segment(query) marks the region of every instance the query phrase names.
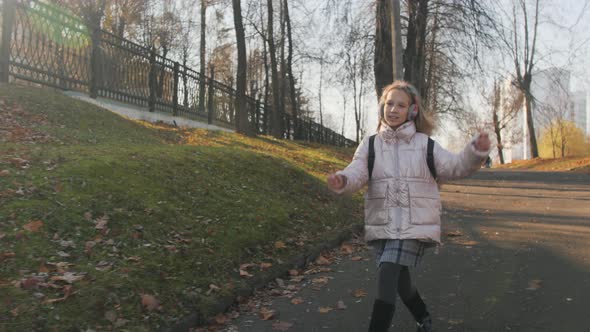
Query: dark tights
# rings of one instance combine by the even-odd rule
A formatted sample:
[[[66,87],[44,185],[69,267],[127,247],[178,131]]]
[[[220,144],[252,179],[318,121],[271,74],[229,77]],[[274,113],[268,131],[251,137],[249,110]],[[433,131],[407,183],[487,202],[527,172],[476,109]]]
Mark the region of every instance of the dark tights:
[[[408,308],[416,320],[419,321],[427,315],[426,307],[419,295],[415,286],[412,284],[408,267],[393,263],[385,262],[380,264],[378,275],[378,286],[377,299],[395,305],[397,294]]]

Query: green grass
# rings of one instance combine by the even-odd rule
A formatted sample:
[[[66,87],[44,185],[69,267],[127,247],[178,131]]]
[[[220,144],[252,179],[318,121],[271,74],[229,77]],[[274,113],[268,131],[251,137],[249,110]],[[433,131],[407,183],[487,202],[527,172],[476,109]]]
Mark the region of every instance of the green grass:
[[[0,243],[0,331],[105,330],[151,331],[195,312],[212,315],[211,304],[245,284],[247,279],[239,276],[240,263],[270,263],[277,268],[328,237],[361,222],[362,202],[358,197],[338,197],[328,192],[324,181],[326,174],[346,166],[353,150],[297,142],[277,140],[270,137],[251,138],[229,133],[173,128],[128,120],[88,104],[73,100],[51,90],[13,86],[0,86]],[[66,282],[52,279],[68,276],[67,271],[84,278],[73,282],[67,298],[50,304],[45,300],[62,298],[67,292]],[[152,294],[159,302],[160,308],[150,310],[142,306],[141,294]],[[38,220],[43,224],[38,231],[27,230],[25,225]],[[247,270],[254,275],[265,273],[260,267],[252,267]],[[276,241],[285,242],[286,248],[275,248]],[[33,278],[40,280],[36,287],[28,287]],[[108,220],[104,228],[96,229],[101,220]]]

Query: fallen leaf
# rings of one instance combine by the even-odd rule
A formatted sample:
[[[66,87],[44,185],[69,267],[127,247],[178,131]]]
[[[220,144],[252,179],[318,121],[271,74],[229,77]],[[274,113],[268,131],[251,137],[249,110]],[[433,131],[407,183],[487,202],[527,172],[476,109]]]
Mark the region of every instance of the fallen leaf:
[[[41,227],[43,226],[43,222],[39,220],[35,220],[37,221],[32,221],[24,225],[23,228],[24,229],[31,232],[38,232]]]
[[[289,275],[291,276],[295,276],[299,275],[299,271],[294,269],[290,269],[292,270],[289,270]]]
[[[330,307],[319,307],[318,310],[319,313],[324,313],[322,314],[328,313],[334,309]]]
[[[11,173],[10,172],[9,170],[3,170],[1,171],[0,172],[0,176],[5,177],[3,176],[7,176]]]
[[[87,254],[90,254],[92,250],[92,249],[96,244],[96,242],[92,241],[87,241],[85,244],[85,248],[84,252]]]
[[[329,281],[330,280],[326,277],[318,277],[320,278],[316,278],[312,279],[312,283],[317,285],[318,284],[323,285],[328,283]]]
[[[530,290],[539,290],[537,289],[541,288],[542,281],[537,279],[536,279],[529,281],[529,287],[525,289]]]
[[[353,296],[359,298],[359,297],[363,297],[367,296],[367,292],[363,289],[358,289],[353,292]]]
[[[146,310],[151,311],[152,311],[159,308],[160,306],[158,301],[153,295],[147,294],[140,294],[141,298],[141,304]]]
[[[77,292],[72,292],[73,286],[69,285],[67,285],[63,287],[64,295],[63,297],[54,299],[49,299],[44,301],[43,303],[48,304],[54,303],[56,302],[60,302],[65,300]]]
[[[272,267],[272,263],[261,263],[260,266],[261,270],[264,270],[269,268]]]
[[[287,248],[287,247],[283,241],[278,241],[274,243],[274,247],[277,249],[283,249]]]
[[[244,270],[240,269],[239,270],[239,275],[242,277],[253,277],[253,275]]]
[[[294,325],[291,323],[280,321],[275,321],[274,323],[273,321],[272,328],[275,330],[283,331],[287,331],[289,329]]]
[[[228,318],[222,313],[218,313],[214,318],[215,322],[220,325],[224,325],[227,322]]]
[[[291,298],[291,303],[297,305],[305,302],[304,301],[302,298],[293,298],[292,300]]]
[[[48,273],[49,271],[49,270],[45,264],[46,263],[42,262],[39,267],[38,271],[40,272],[38,273]]]
[[[447,236],[452,237],[456,237],[464,235],[459,231],[457,230],[455,231],[450,231],[446,233]]]
[[[109,219],[108,216],[104,215],[94,221],[96,222],[95,229],[101,230],[105,229]]]
[[[352,254],[353,252],[353,248],[351,244],[342,244],[340,248],[340,252],[344,254]]]
[[[67,272],[63,274],[65,275],[59,276],[53,276],[52,275],[51,280],[56,281],[64,281],[70,284],[74,283],[74,282],[82,280],[85,276],[86,275],[76,275],[75,273],[71,272]]]
[[[351,260],[354,261],[359,261],[363,259],[363,257],[359,256],[358,256],[351,257]]]
[[[328,265],[332,262],[325,257],[321,255],[316,259],[316,263],[320,265]]]
[[[26,279],[21,281],[20,284],[21,288],[29,290],[30,289],[37,288],[39,284],[39,280],[35,278],[28,278]]]
[[[347,307],[342,300],[341,300],[337,302],[336,308],[339,310],[343,310],[347,309]]]
[[[7,258],[11,258],[15,257],[15,253],[13,252],[5,252],[0,255],[0,260],[6,259]]]
[[[269,309],[263,306],[259,312],[259,315],[262,320],[270,320],[274,318],[275,312],[274,310]]]

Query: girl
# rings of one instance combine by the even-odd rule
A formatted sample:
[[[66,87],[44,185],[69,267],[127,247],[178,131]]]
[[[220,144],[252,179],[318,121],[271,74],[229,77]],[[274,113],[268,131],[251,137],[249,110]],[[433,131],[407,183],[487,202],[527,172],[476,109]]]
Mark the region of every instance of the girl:
[[[411,281],[409,269],[419,263],[426,248],[435,246],[440,243],[440,218],[441,202],[436,180],[448,180],[469,176],[480,168],[489,153],[490,141],[486,133],[481,133],[458,154],[450,153],[435,143],[432,150],[435,172],[431,173],[427,164],[427,146],[433,126],[420,107],[420,99],[415,88],[405,81],[397,81],[385,87],[380,99],[378,133],[371,144],[366,136],[355,152],[352,162],[343,170],[327,176],[328,187],[336,193],[353,192],[359,190],[368,182],[368,189],[365,195],[365,238],[375,249],[378,266],[377,297],[374,302],[369,332],[387,331],[392,321],[395,309],[395,302],[398,294],[417,322],[418,331],[432,331],[432,321],[425,304]],[[369,145],[373,146],[373,157],[369,158]]]

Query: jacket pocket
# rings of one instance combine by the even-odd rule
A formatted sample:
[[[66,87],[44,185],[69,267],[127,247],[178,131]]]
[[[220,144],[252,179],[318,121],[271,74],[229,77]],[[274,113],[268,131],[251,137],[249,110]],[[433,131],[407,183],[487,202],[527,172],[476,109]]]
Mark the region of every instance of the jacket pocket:
[[[387,182],[374,182],[370,184],[368,189],[365,195],[365,223],[368,225],[383,225],[388,223],[388,210],[386,206]]]
[[[410,208],[411,212],[410,223],[416,225],[429,225],[440,224],[441,202],[436,183],[426,183],[418,182],[410,184],[411,200]]]

